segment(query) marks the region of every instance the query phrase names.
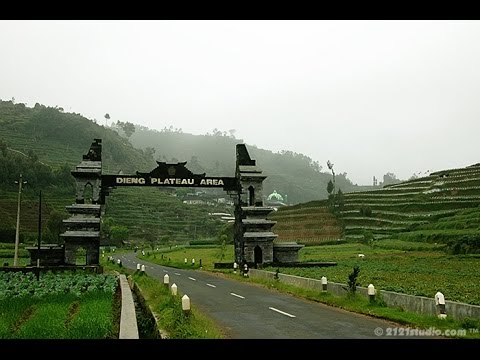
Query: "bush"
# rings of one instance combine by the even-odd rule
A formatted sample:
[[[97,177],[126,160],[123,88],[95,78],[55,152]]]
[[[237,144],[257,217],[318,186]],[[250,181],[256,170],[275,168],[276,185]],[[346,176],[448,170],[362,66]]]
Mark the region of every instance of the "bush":
[[[357,286],[361,285],[360,284],[358,281],[358,277],[360,270],[360,269],[359,265],[355,265],[352,272],[348,277],[348,281],[347,283],[348,289],[348,293],[351,295],[355,295]]]
[[[464,235],[460,239],[456,240],[452,240],[447,243],[446,250],[449,254],[457,255],[460,254],[475,254],[480,253],[480,235]]]
[[[361,216],[371,217],[372,215],[372,210],[370,206],[362,206],[359,211]]]
[[[374,245],[374,237],[372,232],[368,230],[365,230],[363,234],[363,243],[372,247],[373,249]]]

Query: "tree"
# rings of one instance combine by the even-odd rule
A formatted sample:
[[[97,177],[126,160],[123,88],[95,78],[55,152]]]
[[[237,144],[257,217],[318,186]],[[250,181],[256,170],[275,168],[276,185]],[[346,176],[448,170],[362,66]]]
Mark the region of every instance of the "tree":
[[[333,194],[335,194],[335,173],[333,169],[334,164],[328,160],[327,163],[328,168],[331,170],[333,178]]]
[[[144,152],[145,154],[148,158],[152,158],[153,160],[154,156],[154,155],[156,151],[154,147],[146,147]]]
[[[49,234],[50,234],[51,240],[55,241],[55,242],[59,240],[59,236],[60,234],[63,230],[63,221],[66,217],[65,214],[54,210],[49,215],[48,221],[47,221],[46,225],[46,229]]]
[[[134,124],[127,121],[128,122],[117,121],[117,125],[124,131],[125,135],[127,138],[128,140],[135,131],[135,126]]]
[[[343,210],[344,206],[344,195],[341,189],[339,189],[336,195],[336,203],[338,206],[338,210],[341,211]],[[328,189],[327,190],[328,192]]]
[[[129,236],[128,227],[119,225],[121,226],[112,226],[111,229],[111,238],[114,240],[118,240],[123,241],[128,240],[128,234]]]
[[[334,186],[332,180],[329,180],[328,184],[327,185],[327,192],[330,194],[332,194],[333,189],[334,191]]]
[[[27,152],[27,155],[32,162],[36,162],[38,161],[38,157],[36,153],[31,149],[30,148]]]
[[[396,176],[394,173],[389,172],[383,176],[383,186],[387,185],[394,184],[401,182]]]
[[[108,126],[108,124],[107,120],[111,119],[110,118],[109,112],[108,114],[107,112],[104,116],[106,121],[105,125]]]
[[[332,180],[329,180],[328,184],[327,185],[328,199],[329,206],[331,210],[333,210],[335,203],[335,194],[331,192],[335,191],[334,190],[334,186]]]
[[[103,217],[101,225],[101,234],[102,238],[106,239],[110,239],[112,234],[112,229],[115,225],[114,226],[114,221],[112,218],[108,217]]]
[[[375,239],[372,232],[369,230],[364,230],[363,237],[363,241],[365,245],[370,245],[373,249],[375,245]]]
[[[349,274],[348,279],[348,283],[347,281],[349,295],[355,296],[357,286],[361,285],[360,284],[357,279],[360,271],[360,269],[359,265],[355,265],[351,274]]]

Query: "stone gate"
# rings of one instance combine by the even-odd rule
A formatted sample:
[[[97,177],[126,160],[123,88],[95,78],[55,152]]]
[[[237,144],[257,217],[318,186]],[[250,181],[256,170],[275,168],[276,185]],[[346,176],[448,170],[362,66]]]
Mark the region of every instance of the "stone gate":
[[[277,222],[267,219],[268,214],[275,209],[263,205],[263,182],[267,177],[250,157],[245,144],[236,144],[236,160],[235,177],[208,177],[204,174],[194,174],[185,166],[187,162],[175,163],[157,162],[157,167],[149,172],[138,172],[134,175],[116,175],[102,174],[102,139],[94,139],[87,154],[71,173],[75,179],[76,185],[75,203],[66,207],[71,217],[63,221],[67,231],[60,235],[64,241],[63,261],[56,261],[68,265],[75,265],[78,248],[83,248],[86,253],[86,265],[99,265],[99,256],[101,217],[105,210],[105,199],[117,186],[194,187],[221,187],[233,198],[235,219],[234,236],[235,261],[239,263],[258,264],[262,265],[274,262],[295,262],[298,258],[298,251],[302,246],[295,243],[273,243],[277,237],[271,229]]]

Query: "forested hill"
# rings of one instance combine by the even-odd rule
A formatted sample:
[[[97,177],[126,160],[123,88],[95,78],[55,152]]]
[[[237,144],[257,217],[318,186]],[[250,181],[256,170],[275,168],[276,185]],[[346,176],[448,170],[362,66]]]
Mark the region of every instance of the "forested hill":
[[[243,141],[214,129],[214,134],[200,135],[187,134],[171,128],[158,131],[139,126],[125,133],[127,123],[118,123],[108,128],[78,114],[64,112],[61,107],[47,107],[37,103],[33,108],[7,101],[0,101],[0,143],[10,155],[16,154],[35,163],[46,164],[52,171],[66,166],[71,169],[80,162],[94,138],[103,138],[103,168],[105,173],[133,173],[137,171],[149,171],[156,166],[154,160],[167,161],[187,161],[187,167],[192,171],[198,173],[206,172],[210,176],[233,176],[235,168],[235,145]],[[251,156],[267,176],[264,194],[268,194],[275,190],[279,193],[288,196],[288,202],[292,204],[327,198],[327,182],[332,179],[332,173],[322,170],[322,166],[307,156],[286,150],[276,153],[246,144]],[[11,156],[9,165],[4,164],[0,176],[0,183],[13,190],[15,181],[21,171],[32,179],[34,166],[21,166],[25,169],[14,169],[22,164]],[[344,192],[367,190],[371,187],[354,186],[346,177],[346,173],[336,174],[336,187]],[[64,175],[69,173],[64,167]]]
[[[214,129],[213,134],[201,135],[195,135],[184,133],[177,129],[165,128],[160,131],[153,130],[137,125],[135,132],[131,135],[130,140],[134,146],[142,149],[153,148],[155,152],[155,158],[164,161],[187,161],[187,167],[195,172],[206,172],[208,176],[233,176],[235,171],[235,145],[244,141],[231,135]],[[258,165],[268,177],[264,182],[265,189],[263,193],[267,195],[275,190],[279,193],[288,196],[288,202],[294,204],[319,199],[327,198],[327,185],[332,176],[330,172],[322,171],[322,166],[316,161],[305,155],[293,152],[287,149],[277,153],[246,144],[251,157],[256,160]],[[336,187],[345,192],[351,192],[370,189],[372,187],[361,187],[354,185],[346,177],[346,173],[336,174]],[[323,159],[326,165],[327,159]]]
[[[32,164],[39,162],[52,170],[67,166],[71,169],[82,160],[82,155],[88,151],[90,145],[94,138],[101,138],[103,142],[102,158],[105,172],[117,172],[121,170],[125,172],[133,172],[140,168],[152,169],[155,165],[154,159],[135,148],[125,139],[112,129],[101,126],[79,114],[71,113],[64,113],[62,108],[46,107],[37,103],[32,109],[22,104],[14,104],[10,101],[0,101],[0,143],[5,154],[3,161],[3,168],[0,174],[0,182],[7,186],[11,185],[21,171],[25,175],[30,172],[30,168],[18,169],[11,168],[16,164],[6,164],[7,159],[6,154],[20,156],[20,158],[29,159]],[[20,161],[15,161],[17,166],[21,166]],[[30,178],[37,177],[32,174],[28,174]]]

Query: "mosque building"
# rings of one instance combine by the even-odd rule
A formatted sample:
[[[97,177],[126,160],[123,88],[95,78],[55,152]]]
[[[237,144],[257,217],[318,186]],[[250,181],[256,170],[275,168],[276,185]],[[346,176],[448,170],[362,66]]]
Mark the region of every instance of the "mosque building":
[[[281,194],[277,193],[276,189],[269,195],[268,195],[265,201],[265,206],[270,206],[276,209],[283,206],[287,206],[287,195],[282,196]]]

